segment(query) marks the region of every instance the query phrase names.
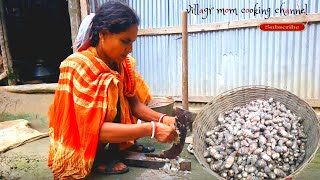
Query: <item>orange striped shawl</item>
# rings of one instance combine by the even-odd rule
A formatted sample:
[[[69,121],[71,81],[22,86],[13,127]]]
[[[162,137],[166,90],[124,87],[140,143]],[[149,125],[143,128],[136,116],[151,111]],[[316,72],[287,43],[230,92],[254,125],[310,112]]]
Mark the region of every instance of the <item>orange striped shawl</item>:
[[[48,165],[52,170],[55,179],[74,178],[78,179],[86,177],[90,172],[95,156],[99,135],[99,131],[104,121],[113,122],[117,112],[117,104],[118,98],[120,99],[121,113],[121,123],[130,124],[135,123],[137,119],[132,116],[127,98],[136,94],[143,103],[150,101],[149,89],[141,77],[134,69],[135,61],[132,57],[127,57],[119,68],[119,73],[110,69],[102,60],[98,58],[95,48],[91,47],[84,51],[75,53],[62,62],[60,68],[60,75],[57,89],[56,90],[53,103],[50,107],[48,112],[49,120],[49,126],[50,146],[48,160]],[[132,142],[124,142],[119,146],[123,149],[132,145]]]

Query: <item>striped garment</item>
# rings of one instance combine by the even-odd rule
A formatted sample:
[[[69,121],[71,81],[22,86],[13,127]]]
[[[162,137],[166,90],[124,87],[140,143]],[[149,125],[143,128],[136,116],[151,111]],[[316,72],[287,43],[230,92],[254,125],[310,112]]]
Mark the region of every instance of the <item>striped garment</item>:
[[[72,178],[79,179],[84,178],[90,173],[97,149],[99,135],[99,131],[104,121],[113,122],[117,112],[117,100],[120,99],[121,115],[121,123],[128,124],[136,123],[136,119],[132,116],[127,98],[136,94],[139,98],[141,102],[146,103],[150,101],[149,89],[141,77],[135,70],[135,61],[132,57],[128,56],[119,67],[119,73],[110,69],[102,60],[98,58],[95,48],[91,47],[81,52],[77,52],[71,55],[61,63],[60,70],[60,75],[57,89],[56,89],[53,103],[50,107],[48,112],[49,122],[50,150],[49,150],[48,165],[52,170],[55,179],[65,179]],[[120,149],[126,149],[132,145],[133,141],[120,143]]]

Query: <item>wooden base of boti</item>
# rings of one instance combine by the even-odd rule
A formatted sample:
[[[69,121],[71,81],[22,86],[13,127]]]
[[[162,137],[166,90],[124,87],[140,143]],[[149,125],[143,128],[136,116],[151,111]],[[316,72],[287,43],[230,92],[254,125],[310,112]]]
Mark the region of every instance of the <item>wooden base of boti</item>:
[[[140,167],[146,168],[157,169],[164,167],[164,166],[166,163],[170,163],[170,159],[159,158],[155,157],[149,157],[145,155],[145,153],[132,152],[128,152],[126,156],[125,157],[125,164],[129,166]],[[177,159],[176,159],[180,166],[180,170],[183,171],[190,171],[191,169],[191,160],[181,158],[177,157]]]

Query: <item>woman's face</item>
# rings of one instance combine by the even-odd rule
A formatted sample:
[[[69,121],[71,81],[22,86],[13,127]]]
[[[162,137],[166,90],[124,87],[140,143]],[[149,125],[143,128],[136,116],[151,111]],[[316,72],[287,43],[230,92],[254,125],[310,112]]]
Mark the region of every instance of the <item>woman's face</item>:
[[[104,32],[105,33],[100,32],[99,35],[99,40],[98,49],[100,50],[100,54],[98,51],[99,56],[104,56],[99,58],[105,59],[109,61],[113,61],[119,63],[120,63],[125,59],[128,54],[132,52],[132,47],[133,43],[136,39],[138,30],[138,26],[136,25],[132,25],[131,27],[124,32],[118,33],[119,34],[114,34],[108,31]]]

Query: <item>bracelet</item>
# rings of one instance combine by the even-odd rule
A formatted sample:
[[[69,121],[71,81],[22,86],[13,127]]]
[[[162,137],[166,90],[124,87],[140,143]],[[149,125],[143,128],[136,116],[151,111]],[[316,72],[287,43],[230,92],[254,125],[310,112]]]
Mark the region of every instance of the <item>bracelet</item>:
[[[151,138],[154,138],[155,132],[155,127],[156,129],[155,124],[155,122],[153,121],[151,121],[152,127],[152,134]]]
[[[158,121],[159,123],[163,123],[163,119],[166,115],[167,117],[167,114],[162,114],[159,119]]]

